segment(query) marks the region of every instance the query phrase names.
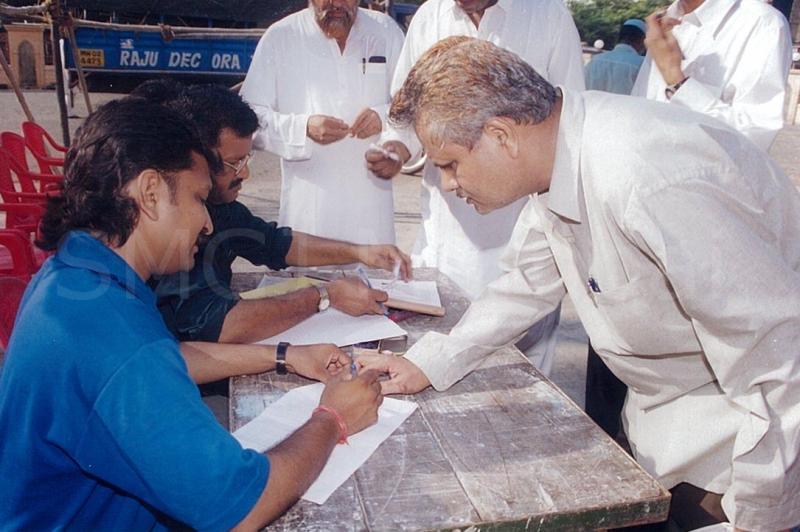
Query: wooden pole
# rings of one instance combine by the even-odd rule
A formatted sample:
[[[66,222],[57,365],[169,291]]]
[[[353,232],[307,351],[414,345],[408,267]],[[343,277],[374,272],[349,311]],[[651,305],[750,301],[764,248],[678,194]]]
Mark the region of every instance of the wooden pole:
[[[68,34],[70,41],[70,48],[74,64],[75,64],[78,77],[79,85],[83,94],[88,113],[92,113],[93,111],[92,105],[90,100],[88,88],[80,60],[80,55],[75,33],[74,27],[71,23],[68,27]]]
[[[65,90],[62,62],[59,43],[60,35],[61,11],[60,0],[51,3],[51,38],[53,50],[54,63],[54,67],[56,78],[56,94],[59,108],[62,131],[63,142],[65,146],[70,146],[70,135],[66,103],[64,98]]]
[[[28,121],[35,122],[34,118],[19,85],[18,81],[1,47],[0,49],[0,63],[15,93],[19,103]]]

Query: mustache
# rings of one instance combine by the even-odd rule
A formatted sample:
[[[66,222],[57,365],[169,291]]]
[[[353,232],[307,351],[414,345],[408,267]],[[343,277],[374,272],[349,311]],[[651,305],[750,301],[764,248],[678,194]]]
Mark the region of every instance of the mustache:
[[[330,7],[323,8],[318,11],[317,16],[320,23],[324,25],[338,24],[350,26],[355,18],[355,13],[347,9],[333,6],[328,6]],[[343,20],[332,18],[333,13],[341,13],[345,16]]]
[[[235,189],[237,187],[243,183],[243,179],[241,178],[237,179],[236,179],[229,184],[229,190]]]

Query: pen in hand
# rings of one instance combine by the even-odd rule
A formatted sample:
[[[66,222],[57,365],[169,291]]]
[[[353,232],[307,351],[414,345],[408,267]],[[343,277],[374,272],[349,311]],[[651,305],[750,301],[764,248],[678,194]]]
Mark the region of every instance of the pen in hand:
[[[364,282],[369,289],[373,289],[373,287],[364,268],[360,264],[355,270],[360,279]],[[379,303],[384,315],[388,315],[388,311],[383,303]]]

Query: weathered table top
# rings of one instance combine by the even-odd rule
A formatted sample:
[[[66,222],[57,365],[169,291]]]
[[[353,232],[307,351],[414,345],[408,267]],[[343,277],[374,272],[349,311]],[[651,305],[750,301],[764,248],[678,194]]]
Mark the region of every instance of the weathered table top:
[[[508,347],[495,352],[479,368],[445,392],[430,390],[402,398],[415,401],[419,408],[323,506],[302,500],[269,528],[280,530],[359,530],[512,529],[529,530],[610,528],[665,520],[669,504],[669,493],[645,472],[552,383],[540,374],[515,347]],[[230,416],[232,431],[241,427],[287,390],[310,381],[294,376],[278,376],[274,373],[232,378]],[[400,323],[409,333],[409,346],[428,330],[449,331],[469,304],[453,281],[431,269],[414,270],[417,279],[436,279],[447,314],[444,318],[418,316]],[[239,287],[253,287],[258,276],[246,274],[235,281]]]

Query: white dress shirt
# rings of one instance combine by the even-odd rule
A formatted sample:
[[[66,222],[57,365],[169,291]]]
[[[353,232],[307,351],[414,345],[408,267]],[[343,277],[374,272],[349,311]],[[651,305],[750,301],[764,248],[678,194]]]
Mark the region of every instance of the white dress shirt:
[[[788,24],[781,13],[762,0],[706,0],[696,10],[684,15],[677,1],[669,7],[666,15],[683,21],[672,30],[683,55],[682,70],[689,78],[671,98],[671,102],[720,119],[744,134],[766,151],[783,125],[783,114],[788,74],[791,63],[791,42]],[[664,90],[667,85],[648,53],[631,94],[659,101],[667,101]]]
[[[638,462],[669,488],[683,481],[724,496],[722,505],[731,521],[743,529],[774,530],[800,524],[800,233],[800,197],[789,179],[764,152],[722,123],[689,110],[601,92],[565,93],[558,133],[555,164],[549,192],[526,203],[502,262],[507,273],[489,286],[448,336],[430,331],[405,356],[422,369],[437,390],[445,389],[479,365],[484,358],[554,308],[568,291],[595,349],[614,373],[630,387],[624,415],[627,433]]]
[[[595,55],[586,66],[585,71],[586,89],[591,90],[599,90],[626,95],[630,94],[644,59],[632,46],[621,42],[615,46],[613,50]]]
[[[477,29],[465,13],[451,0],[429,0],[422,4],[412,19],[392,83],[392,94],[399,90],[416,61],[435,43],[449,36],[462,35],[486,40],[516,53],[552,83],[580,90],[584,89],[582,52],[579,37],[570,13],[560,0],[501,0],[486,10]],[[477,214],[472,207],[452,195],[444,195],[439,187],[440,179],[438,170],[431,164],[426,164],[423,173],[421,205],[422,224],[412,255],[415,266],[436,267],[451,278],[473,299],[492,281],[502,273],[497,264],[524,203],[520,201],[485,216]],[[419,149],[419,144],[412,132],[390,132],[383,140],[397,136],[407,143],[413,153]]]
[[[340,118],[350,125],[364,108],[374,108],[384,122],[388,108],[391,77],[403,43],[403,33],[391,18],[381,13],[359,9],[342,53],[335,41],[322,33],[310,7],[272,24],[259,42],[240,94],[258,114],[261,126],[254,138],[254,146],[281,155],[282,185],[279,222],[297,230],[320,236],[365,244],[391,243],[395,241],[391,181],[378,178],[367,169],[364,154],[377,136],[362,140],[351,136],[327,145],[317,144],[305,135],[309,115],[321,114]]]

